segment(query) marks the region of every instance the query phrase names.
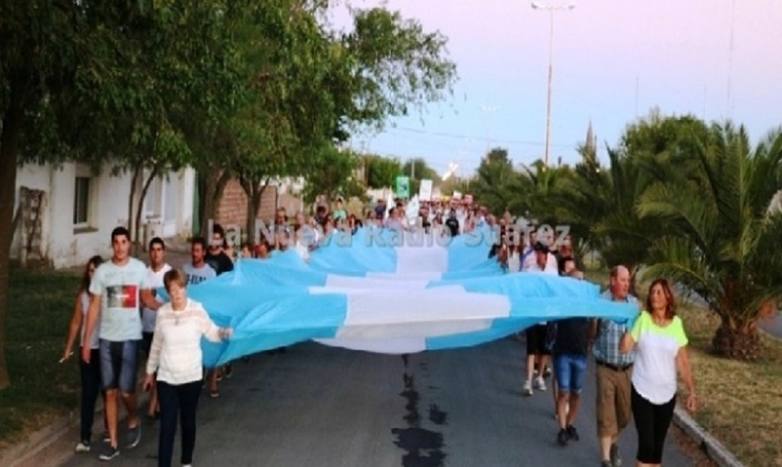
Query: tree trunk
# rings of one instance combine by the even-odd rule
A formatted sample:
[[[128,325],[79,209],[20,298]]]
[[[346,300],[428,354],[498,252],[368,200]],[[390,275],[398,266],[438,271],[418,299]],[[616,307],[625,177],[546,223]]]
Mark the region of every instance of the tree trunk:
[[[136,192],[137,181],[141,170],[140,166],[133,167],[133,174],[131,180],[131,184],[129,197],[127,227],[129,234],[132,236],[135,231],[133,226],[134,212],[134,200]],[[136,239],[130,238],[131,242],[132,242]]]
[[[207,233],[210,219],[214,221],[219,203],[225,188],[231,177],[228,171],[218,171],[211,172],[205,176],[203,195],[201,199],[201,214],[199,235],[203,236]]]
[[[10,386],[10,381],[5,354],[6,344],[6,326],[9,308],[10,247],[12,240],[13,208],[16,183],[17,157],[18,145],[22,130],[23,106],[21,90],[12,84],[9,105],[3,117],[2,129],[0,135],[0,390]],[[16,84],[22,85],[17,80]]]
[[[760,338],[755,321],[747,323],[736,323],[734,320],[723,318],[720,326],[717,330],[712,340],[712,345],[716,354],[733,359],[749,361],[755,360],[759,357],[761,350]]]
[[[262,184],[252,181],[241,180],[241,185],[247,198],[246,238],[251,245],[251,247],[255,245],[256,236],[257,216],[263,193],[268,183]]]
[[[140,226],[141,222],[141,215],[143,210],[145,198],[149,187],[158,173],[158,167],[154,167],[146,181],[144,182],[137,206],[135,217],[135,233],[137,249],[136,248],[137,253],[143,250],[143,246],[139,237]],[[141,249],[137,247],[141,245]]]

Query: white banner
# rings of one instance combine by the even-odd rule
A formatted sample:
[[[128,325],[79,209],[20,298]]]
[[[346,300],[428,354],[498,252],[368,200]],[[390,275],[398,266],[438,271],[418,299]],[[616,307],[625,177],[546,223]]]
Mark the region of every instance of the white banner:
[[[419,199],[423,201],[430,201],[432,194],[432,180],[428,179],[423,179],[420,181],[419,194]]]

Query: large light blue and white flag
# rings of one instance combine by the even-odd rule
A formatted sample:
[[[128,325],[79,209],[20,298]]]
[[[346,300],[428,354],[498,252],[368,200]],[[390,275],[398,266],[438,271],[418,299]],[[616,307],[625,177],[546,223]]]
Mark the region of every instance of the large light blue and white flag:
[[[635,306],[601,299],[597,285],[585,281],[533,273],[504,274],[494,259],[487,258],[491,240],[488,231],[456,237],[447,245],[431,236],[382,230],[361,229],[354,235],[334,233],[327,244],[314,251],[306,264],[292,251],[274,253],[268,260],[243,259],[238,261],[233,272],[188,288],[189,296],[203,304],[216,323],[234,328],[233,338],[221,345],[204,342],[206,366],[220,364],[252,353],[313,339],[323,344],[382,353],[407,353],[475,345],[504,337],[542,321],[581,316],[625,320],[637,314]]]

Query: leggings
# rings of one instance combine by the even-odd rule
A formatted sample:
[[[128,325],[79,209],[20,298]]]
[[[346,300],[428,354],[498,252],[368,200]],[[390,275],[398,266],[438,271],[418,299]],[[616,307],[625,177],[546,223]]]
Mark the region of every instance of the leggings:
[[[671,400],[663,404],[654,404],[643,397],[632,386],[631,405],[638,436],[638,444],[637,461],[642,463],[655,464],[661,464],[665,438],[672,419],[676,398],[675,394]]]
[[[89,365],[79,358],[80,364],[81,386],[81,441],[90,444],[95,410],[96,401],[101,391],[101,363],[98,349],[91,349],[91,356]]]
[[[160,406],[160,433],[158,453],[158,465],[162,467],[169,467],[171,464],[178,416],[181,420],[182,436],[182,448],[181,465],[192,464],[192,457],[195,443],[196,431],[196,410],[201,388],[202,380],[192,382],[179,385],[171,385],[162,381],[157,381],[158,395]]]

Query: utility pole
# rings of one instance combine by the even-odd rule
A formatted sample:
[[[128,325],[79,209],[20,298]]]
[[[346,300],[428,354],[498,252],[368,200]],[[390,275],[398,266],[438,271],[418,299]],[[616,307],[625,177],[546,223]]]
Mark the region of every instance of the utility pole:
[[[532,9],[548,11],[550,23],[549,46],[548,76],[547,93],[546,126],[545,151],[544,156],[544,165],[547,166],[550,152],[551,128],[551,101],[553,73],[553,50],[554,12],[562,10],[571,10],[575,8],[575,4],[559,5],[546,5],[534,0],[531,4]]]

